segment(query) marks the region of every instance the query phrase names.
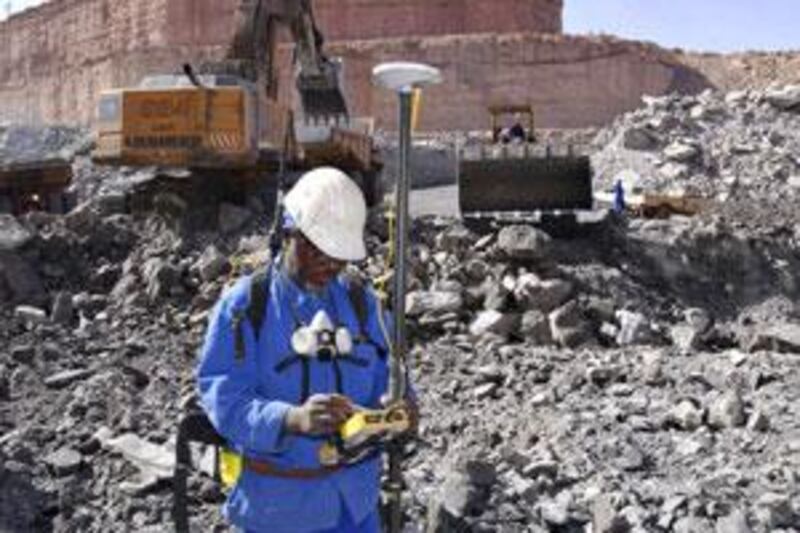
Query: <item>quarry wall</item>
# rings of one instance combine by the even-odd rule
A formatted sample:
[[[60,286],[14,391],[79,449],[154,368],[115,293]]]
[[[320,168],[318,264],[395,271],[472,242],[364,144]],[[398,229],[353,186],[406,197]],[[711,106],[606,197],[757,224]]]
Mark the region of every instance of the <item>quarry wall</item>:
[[[423,61],[442,68],[446,82],[427,94],[422,129],[486,128],[486,105],[506,101],[532,103],[537,109],[539,124],[545,127],[579,127],[603,124],[620,112],[638,106],[642,93],[657,94],[677,89],[693,91],[707,84],[702,76],[672,60],[670,54],[654,46],[613,39],[561,35],[562,0],[316,0],[318,22],[327,36],[331,54],[344,58],[347,95],[356,114],[376,116],[378,126],[391,127],[394,123],[394,97],[370,85],[370,70],[378,62],[401,59]],[[92,122],[97,95],[102,89],[135,84],[147,73],[176,71],[184,61],[198,62],[222,56],[233,31],[235,0],[54,0],[0,22],[0,120],[17,122],[87,124]],[[290,48],[284,44],[279,55],[285,74],[289,72]],[[284,82],[280,97],[288,102],[290,84]]]
[[[508,33],[402,39],[333,44],[331,50],[346,59],[345,79],[349,98],[358,114],[372,114],[382,126],[394,126],[396,117],[396,96],[370,85],[370,72],[373,65],[398,58],[425,62],[443,69],[444,83],[425,91],[420,127],[424,130],[489,128],[488,105],[506,103],[531,103],[535,108],[537,125],[550,128],[572,128],[604,124],[621,112],[639,107],[642,94],[661,94],[675,90],[696,92],[708,86],[704,78],[671,59],[670,55],[656,47],[628,41],[548,34]]]

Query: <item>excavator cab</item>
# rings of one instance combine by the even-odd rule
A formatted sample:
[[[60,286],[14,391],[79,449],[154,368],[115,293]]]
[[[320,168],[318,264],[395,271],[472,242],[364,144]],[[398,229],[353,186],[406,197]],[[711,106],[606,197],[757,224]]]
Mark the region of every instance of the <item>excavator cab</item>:
[[[492,142],[496,144],[501,143],[507,144],[512,142],[521,143],[535,143],[535,116],[532,106],[528,105],[495,105],[488,108],[491,122]],[[513,119],[503,126],[505,117]]]
[[[488,108],[492,135],[489,141],[464,146],[458,149],[458,169],[459,207],[465,221],[484,218],[504,219],[509,218],[523,218],[528,215],[547,214],[557,211],[568,215],[577,210],[589,210],[593,208],[592,185],[592,170],[589,157],[574,146],[545,144],[538,142],[534,126],[534,111],[531,105],[497,105]],[[514,122],[501,122],[507,116],[514,116]]]

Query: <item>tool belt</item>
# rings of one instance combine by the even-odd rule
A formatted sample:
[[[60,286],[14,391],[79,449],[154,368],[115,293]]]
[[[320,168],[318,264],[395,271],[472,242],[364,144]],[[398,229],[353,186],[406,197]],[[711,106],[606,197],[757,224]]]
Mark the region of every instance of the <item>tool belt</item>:
[[[322,466],[318,468],[297,468],[289,469],[278,467],[270,462],[256,460],[251,458],[244,458],[244,465],[245,469],[260,475],[291,479],[304,479],[309,480],[323,478],[341,469],[345,465],[340,465]]]

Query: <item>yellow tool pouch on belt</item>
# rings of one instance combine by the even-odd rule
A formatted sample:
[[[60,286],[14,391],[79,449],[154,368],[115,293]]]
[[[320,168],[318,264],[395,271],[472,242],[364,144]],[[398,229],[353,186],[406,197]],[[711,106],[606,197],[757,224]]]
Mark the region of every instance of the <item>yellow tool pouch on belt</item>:
[[[242,456],[231,450],[223,447],[219,449],[219,466],[220,480],[226,489],[230,489],[234,487],[241,475],[243,468],[243,460]]]

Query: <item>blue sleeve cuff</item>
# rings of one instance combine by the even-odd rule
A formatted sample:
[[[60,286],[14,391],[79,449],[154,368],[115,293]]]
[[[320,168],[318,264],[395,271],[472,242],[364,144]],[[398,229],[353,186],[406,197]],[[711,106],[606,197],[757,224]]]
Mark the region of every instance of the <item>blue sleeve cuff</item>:
[[[292,405],[281,401],[272,401],[266,402],[258,401],[261,405],[253,410],[254,417],[248,416],[247,423],[252,430],[248,448],[254,451],[264,453],[280,453],[287,450],[291,444],[292,438],[285,428],[285,418]]]

